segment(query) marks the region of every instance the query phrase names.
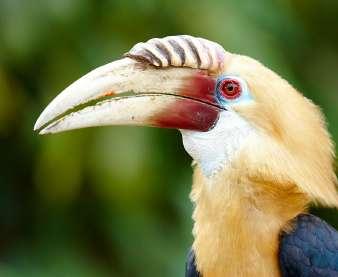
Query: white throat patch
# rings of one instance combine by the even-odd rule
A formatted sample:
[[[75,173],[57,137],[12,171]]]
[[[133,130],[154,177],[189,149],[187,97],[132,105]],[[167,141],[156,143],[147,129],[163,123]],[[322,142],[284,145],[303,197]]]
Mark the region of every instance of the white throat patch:
[[[245,144],[249,140],[249,136],[255,133],[255,129],[244,119],[235,112],[230,110],[220,112],[220,116],[214,128],[207,132],[203,132],[184,130],[180,130],[182,134],[184,148],[189,154],[200,166],[205,176],[210,177],[224,167],[227,166],[234,156]]]

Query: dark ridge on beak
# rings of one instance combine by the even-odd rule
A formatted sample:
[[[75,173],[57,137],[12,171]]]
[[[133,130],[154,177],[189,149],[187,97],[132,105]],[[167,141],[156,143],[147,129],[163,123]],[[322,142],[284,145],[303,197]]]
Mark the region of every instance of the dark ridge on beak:
[[[183,48],[174,40],[170,40],[172,39],[168,40],[168,43],[171,44],[171,45],[176,53],[180,56],[181,62],[182,67],[185,63],[185,58],[186,60],[185,53],[185,52]]]
[[[166,46],[158,41],[158,42],[155,43],[155,45],[160,52],[167,60],[170,65],[172,60],[170,51],[166,48]]]
[[[191,49],[193,54],[194,54],[197,61],[198,69],[201,65],[201,59],[195,45],[193,43],[189,37],[183,36],[182,35],[182,39],[187,42],[187,43]]]

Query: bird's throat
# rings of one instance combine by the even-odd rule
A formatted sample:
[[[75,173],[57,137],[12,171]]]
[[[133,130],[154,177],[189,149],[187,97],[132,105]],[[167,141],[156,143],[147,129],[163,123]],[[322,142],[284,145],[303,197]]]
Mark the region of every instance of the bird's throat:
[[[181,130],[184,146],[186,150],[190,155],[200,166],[205,176],[211,177],[228,165],[242,148],[251,140],[256,136],[256,132],[252,126],[248,122],[235,112],[226,110],[220,113],[217,124],[212,129],[207,132],[200,132],[185,130]]]
[[[284,193],[276,184],[262,183],[254,183],[239,174],[239,168],[230,168],[212,179],[205,177],[197,166],[194,176],[194,181],[191,198],[195,205],[193,217],[195,223],[193,232],[195,239],[193,246],[196,256],[197,267],[204,277],[233,276],[280,276],[277,259],[279,234],[282,228],[286,227],[288,221],[304,210],[305,199],[291,187],[285,187]],[[285,207],[291,202],[296,203],[289,207]],[[209,182],[214,182],[210,186]],[[285,201],[287,197],[289,201]]]

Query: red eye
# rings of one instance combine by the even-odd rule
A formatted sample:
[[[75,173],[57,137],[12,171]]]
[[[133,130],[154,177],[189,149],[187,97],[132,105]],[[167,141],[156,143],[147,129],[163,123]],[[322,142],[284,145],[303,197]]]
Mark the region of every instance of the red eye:
[[[242,91],[241,85],[240,84],[237,80],[231,79],[224,79],[220,84],[219,89],[223,97],[231,100],[236,98],[240,96]]]

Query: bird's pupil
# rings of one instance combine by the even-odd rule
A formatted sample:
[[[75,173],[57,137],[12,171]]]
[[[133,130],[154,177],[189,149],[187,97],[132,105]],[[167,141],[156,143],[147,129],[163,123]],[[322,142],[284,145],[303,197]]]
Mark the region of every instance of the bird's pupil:
[[[231,92],[232,92],[234,88],[232,84],[228,84],[227,87],[228,91]]]

